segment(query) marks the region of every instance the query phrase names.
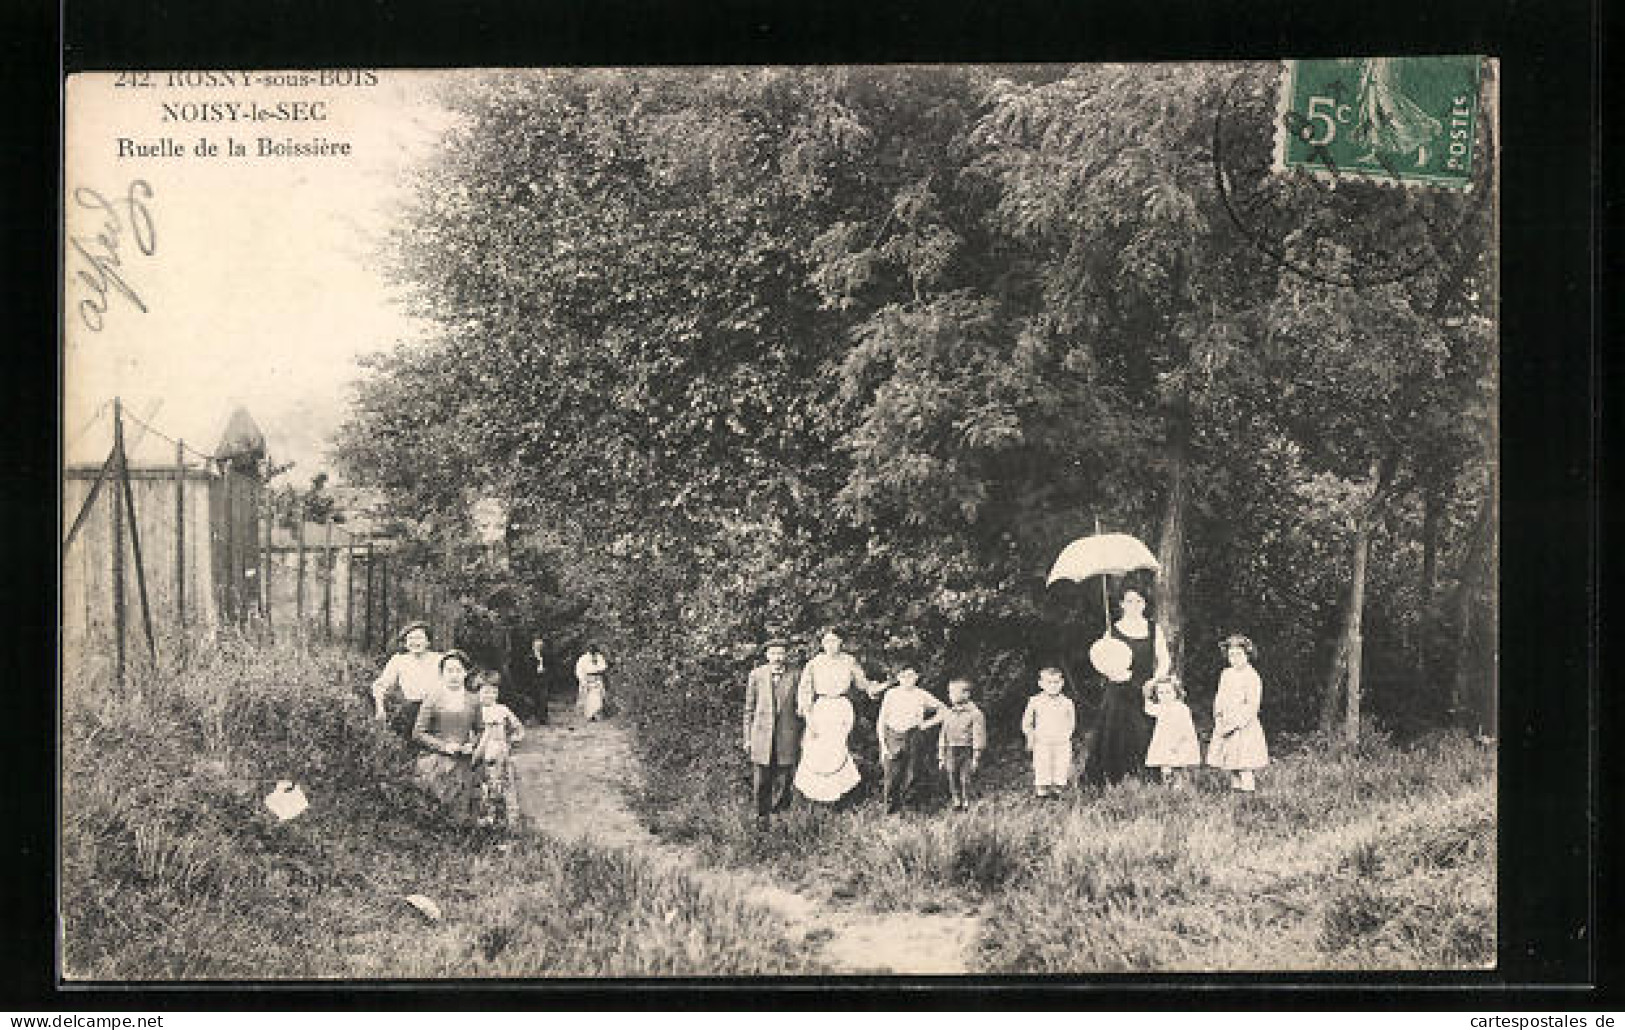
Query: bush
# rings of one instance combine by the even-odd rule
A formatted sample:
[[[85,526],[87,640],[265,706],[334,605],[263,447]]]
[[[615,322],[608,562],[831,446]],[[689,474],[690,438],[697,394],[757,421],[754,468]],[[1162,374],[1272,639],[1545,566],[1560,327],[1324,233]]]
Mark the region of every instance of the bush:
[[[485,833],[455,829],[410,779],[411,755],[400,740],[371,720],[360,690],[368,673],[339,651],[293,652],[230,639],[182,667],[135,679],[122,691],[103,679],[69,678],[64,685],[62,872],[63,964],[70,980],[251,978],[773,974],[816,971],[774,916],[725,893],[620,852],[537,837],[501,841]],[[299,782],[312,802],[305,815],[282,824],[260,800],[280,778]],[[418,892],[440,903],[445,921],[429,924],[401,899]]]

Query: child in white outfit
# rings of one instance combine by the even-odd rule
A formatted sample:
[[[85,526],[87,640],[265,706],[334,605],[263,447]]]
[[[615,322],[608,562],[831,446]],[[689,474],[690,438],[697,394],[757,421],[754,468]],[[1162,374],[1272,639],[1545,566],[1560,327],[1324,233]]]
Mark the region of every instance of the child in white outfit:
[[[1260,676],[1252,664],[1256,657],[1256,648],[1247,636],[1233,635],[1221,643],[1230,665],[1221,674],[1213,708],[1214,728],[1208,751],[1207,765],[1228,771],[1232,790],[1250,793],[1255,790],[1255,771],[1264,768],[1269,762],[1266,738],[1259,720],[1262,686]]]
[[[1146,766],[1160,769],[1163,784],[1182,783],[1182,770],[1201,764],[1200,748],[1190,710],[1184,700],[1184,691],[1176,677],[1168,676],[1151,682],[1148,691],[1150,699],[1145,703],[1144,712],[1156,720],[1145,760]]]
[[[479,708],[473,732],[477,738],[471,757],[480,786],[481,812],[479,822],[483,825],[506,825],[516,811],[516,786],[510,763],[512,746],[524,738],[523,724],[506,705],[500,703],[500,675],[493,671],[480,673]]]
[[[1040,671],[1038,678],[1040,693],[1030,698],[1022,719],[1022,728],[1033,763],[1035,792],[1038,797],[1058,797],[1069,781],[1071,760],[1071,744],[1076,721],[1075,707],[1072,701],[1061,693],[1065,678],[1057,667],[1046,667]]]

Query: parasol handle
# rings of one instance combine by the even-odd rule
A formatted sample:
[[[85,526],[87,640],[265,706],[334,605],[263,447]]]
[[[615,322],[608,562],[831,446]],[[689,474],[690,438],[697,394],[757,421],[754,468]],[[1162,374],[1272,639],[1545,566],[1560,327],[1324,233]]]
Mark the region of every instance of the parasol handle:
[[[1105,625],[1104,635],[1109,637],[1111,629],[1109,598],[1107,583],[1107,577],[1102,573],[1101,580],[1101,584]]]
[[[1101,578],[1101,585],[1103,604],[1103,614],[1105,625],[1103,638],[1110,635],[1111,627],[1109,598],[1106,574],[1102,573]],[[1096,537],[1101,534],[1100,520],[1097,513],[1094,519]]]

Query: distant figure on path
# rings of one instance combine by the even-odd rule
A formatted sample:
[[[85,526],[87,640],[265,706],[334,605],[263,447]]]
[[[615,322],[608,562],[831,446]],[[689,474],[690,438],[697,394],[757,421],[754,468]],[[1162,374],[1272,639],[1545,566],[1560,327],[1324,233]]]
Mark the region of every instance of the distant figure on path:
[[[1167,676],[1171,662],[1166,642],[1160,627],[1145,617],[1146,601],[1140,591],[1130,588],[1123,590],[1119,603],[1121,616],[1111,627],[1111,635],[1128,645],[1132,655],[1128,680],[1121,683],[1106,682],[1094,751],[1084,773],[1091,782],[1115,783],[1129,776],[1145,777],[1146,773],[1145,759],[1152,732],[1152,719],[1146,714],[1147,686],[1152,679]]]
[[[885,684],[872,684],[855,658],[843,652],[841,636],[832,630],[823,634],[821,653],[813,657],[802,670],[798,688],[797,712],[807,722],[794,784],[810,800],[829,803],[839,800],[858,784],[861,778],[848,748],[848,738],[855,719],[852,703],[846,695],[855,687],[872,696],[885,688]]]
[[[430,649],[429,625],[422,621],[412,621],[402,628],[398,637],[404,652],[392,655],[371,687],[377,721],[389,721],[402,737],[411,738],[419,709],[425,698],[439,689],[441,682],[440,662],[443,655]]]
[[[1260,676],[1251,663],[1256,658],[1256,649],[1250,639],[1241,635],[1233,635],[1222,642],[1230,667],[1221,673],[1214,705],[1214,729],[1207,760],[1209,765],[1229,772],[1231,789],[1249,793],[1255,790],[1254,771],[1266,766],[1269,762],[1265,736],[1258,718],[1262,688]]]
[[[550,687],[546,673],[546,665],[544,655],[545,639],[540,633],[532,638],[530,645],[530,654],[534,664],[534,683],[532,693],[536,700],[538,724],[547,725],[549,721],[549,701]]]
[[[804,722],[797,710],[798,671],[787,664],[788,641],[773,638],[765,646],[766,663],[753,669],[748,677],[743,714],[743,745],[752,764],[752,789],[758,828],[766,828],[771,812],[782,811],[790,804],[792,779],[799,758]]]
[[[575,670],[578,686],[578,707],[583,719],[589,722],[596,721],[603,716],[607,689],[607,673],[609,665],[605,656],[596,643],[591,643],[577,661]]]

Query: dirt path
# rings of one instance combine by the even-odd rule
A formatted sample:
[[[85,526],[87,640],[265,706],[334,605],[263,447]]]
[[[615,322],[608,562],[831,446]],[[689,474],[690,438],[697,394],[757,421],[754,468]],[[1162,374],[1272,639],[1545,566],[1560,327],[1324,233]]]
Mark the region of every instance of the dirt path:
[[[705,868],[688,849],[659,840],[642,825],[626,802],[626,795],[637,787],[641,772],[626,726],[615,721],[584,723],[573,709],[555,704],[550,725],[529,728],[514,757],[522,812],[532,823],[563,839],[587,838],[601,844],[632,849],[651,860],[679,867],[700,881],[743,892],[748,899],[776,912],[819,953],[821,960],[835,972],[852,974],[949,975],[968,972],[967,960],[977,936],[979,920],[975,917],[908,913],[868,913],[834,907],[776,885],[761,873]]]

